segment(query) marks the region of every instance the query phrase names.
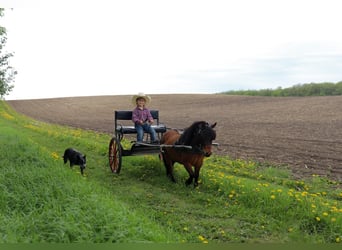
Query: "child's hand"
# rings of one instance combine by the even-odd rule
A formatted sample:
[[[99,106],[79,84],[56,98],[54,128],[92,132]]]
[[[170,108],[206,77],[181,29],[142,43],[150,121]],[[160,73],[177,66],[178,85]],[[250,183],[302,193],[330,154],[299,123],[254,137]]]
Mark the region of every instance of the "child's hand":
[[[151,124],[155,121],[152,119],[148,121],[150,122],[149,123]]]

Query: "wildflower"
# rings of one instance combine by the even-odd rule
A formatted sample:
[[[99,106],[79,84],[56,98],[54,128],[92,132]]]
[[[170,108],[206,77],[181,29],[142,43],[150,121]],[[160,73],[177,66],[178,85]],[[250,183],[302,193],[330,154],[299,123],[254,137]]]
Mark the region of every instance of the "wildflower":
[[[315,219],[317,220],[315,221],[320,221],[321,220],[320,217],[317,216]]]
[[[7,113],[3,112],[1,114],[5,119],[10,120],[14,120],[14,117],[11,115]]]
[[[339,237],[337,237],[336,240],[337,243],[341,242],[341,238]]]
[[[304,191],[300,194],[304,197],[307,196],[308,192]]]
[[[331,222],[335,222],[336,220],[337,219],[333,217],[332,219],[331,217]]]
[[[328,213],[327,212],[323,212],[323,216],[328,216]]]
[[[274,195],[269,196],[272,198],[270,199],[275,199],[277,197]]]
[[[56,152],[52,152],[51,154],[52,158],[57,159],[61,158],[60,157],[58,153]]]
[[[333,212],[338,212],[338,210],[336,206],[332,206],[330,211]]]
[[[198,239],[203,243],[208,243],[208,241],[204,236],[200,235],[199,234]]]

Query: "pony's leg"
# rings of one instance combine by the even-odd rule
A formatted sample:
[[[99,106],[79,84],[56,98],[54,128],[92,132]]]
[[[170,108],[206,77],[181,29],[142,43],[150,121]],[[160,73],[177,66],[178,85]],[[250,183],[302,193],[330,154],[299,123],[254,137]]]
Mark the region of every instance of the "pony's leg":
[[[176,180],[173,174],[173,168],[174,162],[169,162],[169,163],[166,167],[166,171],[167,177],[169,177],[172,182],[176,183]]]
[[[187,171],[189,175],[189,178],[187,179],[185,183],[187,186],[191,184],[193,180],[194,176],[194,173],[192,169],[192,165],[188,163],[185,163],[184,166]]]
[[[194,187],[197,187],[198,185],[199,174],[201,166],[195,166],[194,181]]]
[[[173,175],[173,168],[174,162],[168,158],[168,156],[164,153],[162,153],[162,157],[164,164],[164,165],[166,169],[166,173],[167,177],[169,177],[171,181],[175,183],[176,181]]]

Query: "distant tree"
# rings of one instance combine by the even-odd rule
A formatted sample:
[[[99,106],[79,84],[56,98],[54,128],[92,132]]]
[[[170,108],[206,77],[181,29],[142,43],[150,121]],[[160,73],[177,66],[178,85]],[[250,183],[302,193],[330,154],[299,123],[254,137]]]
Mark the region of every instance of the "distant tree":
[[[327,82],[321,83],[317,83],[297,84],[287,88],[282,89],[280,86],[276,89],[271,89],[249,90],[241,90],[237,91],[233,90],[231,91],[223,92],[223,94],[236,95],[264,96],[322,96],[327,96],[342,95],[342,81],[336,83]]]
[[[6,28],[1,26],[0,27],[0,98],[2,98],[6,95],[13,89],[14,85],[9,84],[14,80],[15,76],[18,72],[13,69],[13,67],[9,66],[9,58],[13,56],[13,53],[3,52],[4,48],[7,41],[7,37]],[[4,9],[0,7],[0,16],[1,18],[4,14]]]

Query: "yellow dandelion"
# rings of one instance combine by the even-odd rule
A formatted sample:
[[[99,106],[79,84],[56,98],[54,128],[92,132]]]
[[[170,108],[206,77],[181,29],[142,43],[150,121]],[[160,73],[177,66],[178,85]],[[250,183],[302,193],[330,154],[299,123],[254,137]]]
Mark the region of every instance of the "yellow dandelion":
[[[52,158],[57,159],[61,158],[57,152],[52,152],[51,154]]]
[[[327,212],[323,212],[323,216],[328,216],[328,213]]]
[[[341,238],[339,237],[337,237],[336,240],[337,243],[341,242]]]
[[[317,216],[315,219],[317,220],[315,221],[320,221],[321,220],[320,217]]]
[[[272,198],[270,199],[275,199],[277,197],[274,195],[269,196]]]
[[[1,114],[5,119],[10,120],[14,120],[14,117],[11,115],[5,112],[1,112]]]
[[[336,206],[332,206],[330,211],[333,212],[338,212],[338,208]]]
[[[331,217],[331,222],[335,222],[336,220],[337,219],[333,217],[332,219]]]
[[[199,235],[198,238],[200,241],[204,243],[206,241],[207,244],[207,241],[205,237],[201,235]]]

